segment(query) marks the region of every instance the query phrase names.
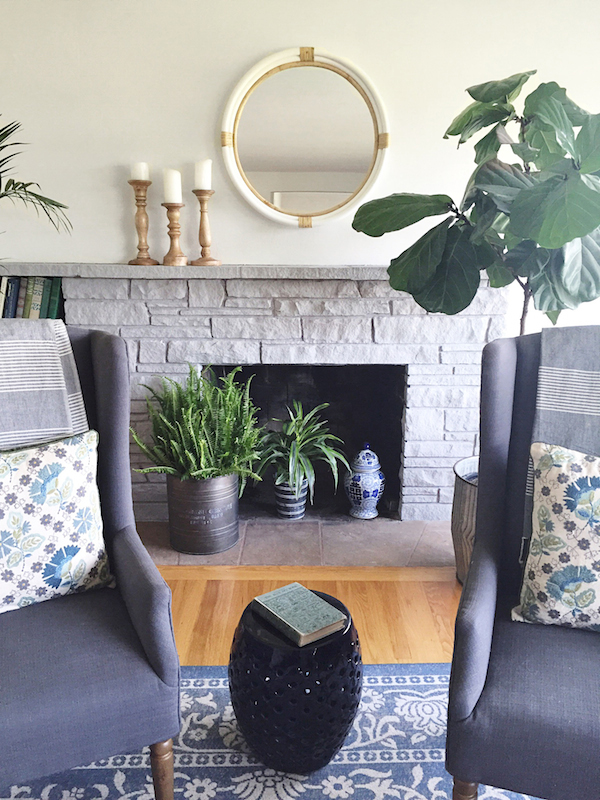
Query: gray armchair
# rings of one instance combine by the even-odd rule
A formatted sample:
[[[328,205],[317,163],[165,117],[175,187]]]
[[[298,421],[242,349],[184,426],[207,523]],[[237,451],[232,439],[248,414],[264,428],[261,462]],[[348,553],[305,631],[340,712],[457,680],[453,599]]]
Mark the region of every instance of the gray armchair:
[[[519,563],[524,516],[526,476],[534,415],[540,348],[540,335],[494,341],[485,348],[482,368],[481,443],[476,538],[472,561],[459,608],[450,684],[446,767],[454,777],[454,799],[463,800],[477,797],[477,784],[481,783],[552,800],[597,800],[600,790],[600,635],[596,632],[510,621],[510,609],[517,604],[522,569]]]
[[[179,664],[172,631],[169,590],[140,541],[134,525],[129,466],[129,371],[125,343],[121,339],[97,331],[69,330],[89,423],[100,434],[98,476],[105,539],[117,589],[104,588],[54,599],[0,615],[0,782],[3,786],[51,774],[112,755],[135,751],[151,744],[151,762],[157,799],[173,798],[172,737],[179,732]]]

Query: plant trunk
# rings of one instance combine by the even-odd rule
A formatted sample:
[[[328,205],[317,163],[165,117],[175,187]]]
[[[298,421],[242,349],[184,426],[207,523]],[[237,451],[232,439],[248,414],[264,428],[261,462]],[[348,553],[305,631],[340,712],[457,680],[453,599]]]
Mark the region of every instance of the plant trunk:
[[[531,290],[528,284],[522,284],[524,294],[524,298],[520,323],[520,335],[524,335],[525,333],[527,313],[528,313],[529,304],[532,294]]]

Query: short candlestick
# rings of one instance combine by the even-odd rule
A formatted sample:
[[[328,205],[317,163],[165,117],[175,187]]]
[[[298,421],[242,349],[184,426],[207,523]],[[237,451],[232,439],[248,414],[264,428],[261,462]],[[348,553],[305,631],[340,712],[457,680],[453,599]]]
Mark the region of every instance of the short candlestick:
[[[201,257],[190,262],[193,266],[220,266],[222,262],[211,257],[210,249],[211,245],[211,235],[207,208],[209,198],[214,194],[214,190],[206,189],[196,189],[192,192],[197,196],[200,206],[199,242],[201,249]]]
[[[136,258],[128,262],[131,265],[157,265],[159,262],[151,258],[149,254],[149,249],[147,238],[149,222],[146,210],[146,206],[147,188],[153,183],[149,180],[132,179],[127,182],[134,188],[136,206],[135,223],[138,239],[138,254]]]
[[[183,266],[187,265],[188,261],[187,257],[183,254],[180,248],[179,241],[181,230],[179,222],[180,214],[180,209],[185,206],[183,203],[161,203],[167,209],[168,225],[168,231],[171,241],[169,252],[164,257],[163,264],[169,266]]]

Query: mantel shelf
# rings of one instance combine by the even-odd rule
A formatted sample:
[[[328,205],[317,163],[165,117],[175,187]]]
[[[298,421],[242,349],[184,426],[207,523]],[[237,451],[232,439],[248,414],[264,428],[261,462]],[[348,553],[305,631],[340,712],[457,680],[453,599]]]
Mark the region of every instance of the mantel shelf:
[[[336,280],[388,280],[386,267],[365,265],[347,266],[278,265],[226,265],[207,267],[190,266],[174,267],[161,265],[153,266],[139,266],[120,264],[9,262],[5,261],[0,263],[0,274],[19,276],[48,276],[100,278],[180,279],[206,278],[215,279],[251,278],[255,279]]]

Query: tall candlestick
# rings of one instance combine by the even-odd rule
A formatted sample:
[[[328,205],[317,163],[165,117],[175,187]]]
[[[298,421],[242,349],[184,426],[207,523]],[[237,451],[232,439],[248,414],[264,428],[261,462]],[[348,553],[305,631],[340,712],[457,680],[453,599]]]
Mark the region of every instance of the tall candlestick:
[[[194,188],[198,190],[211,190],[212,186],[212,159],[206,159],[195,164],[195,184]]]
[[[172,169],[163,169],[164,193],[164,204],[182,204],[182,193],[181,174],[179,171]]]
[[[183,266],[187,265],[188,261],[187,257],[183,254],[180,248],[179,241],[181,230],[179,222],[180,214],[180,209],[185,205],[181,203],[170,203],[166,202],[162,204],[167,210],[167,216],[169,221],[168,230],[169,236],[171,240],[170,248],[163,261],[163,265],[174,266]]]
[[[131,180],[140,180],[149,181],[149,167],[148,163],[144,162],[139,162],[133,164],[131,168]]]
[[[199,242],[201,249],[201,257],[190,262],[193,266],[218,266],[222,262],[211,257],[210,249],[211,245],[211,235],[207,210],[209,198],[214,194],[213,190],[194,189],[193,193],[198,197],[200,208]]]
[[[148,227],[148,216],[146,210],[146,203],[147,189],[151,184],[151,180],[133,179],[128,182],[134,188],[136,206],[135,223],[138,239],[138,254],[136,258],[128,262],[130,265],[157,265],[159,262],[150,257],[147,239]]]

